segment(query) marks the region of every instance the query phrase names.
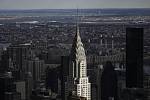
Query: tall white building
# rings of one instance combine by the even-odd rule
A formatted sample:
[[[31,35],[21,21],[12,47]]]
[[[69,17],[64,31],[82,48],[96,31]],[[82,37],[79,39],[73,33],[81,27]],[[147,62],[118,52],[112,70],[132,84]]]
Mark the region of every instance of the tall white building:
[[[79,28],[77,25],[77,30],[73,43],[71,52],[70,56],[69,71],[69,75],[67,85],[67,89],[68,95],[70,91],[71,92],[76,95],[80,97],[85,97],[88,99],[86,100],[91,100],[91,83],[89,83],[89,78],[87,76],[87,65],[85,51],[83,45],[82,41],[81,43],[81,38],[79,32]]]

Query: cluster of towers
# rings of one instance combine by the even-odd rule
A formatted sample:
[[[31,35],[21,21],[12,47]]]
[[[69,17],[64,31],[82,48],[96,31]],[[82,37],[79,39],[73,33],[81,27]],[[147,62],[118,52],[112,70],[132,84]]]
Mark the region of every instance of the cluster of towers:
[[[66,86],[66,92],[65,90],[66,95],[69,95],[70,93],[79,97],[84,97],[88,100],[91,100],[91,93],[92,89],[91,88],[91,84],[87,75],[87,65],[85,52],[79,33],[79,28],[77,25],[77,31],[74,39],[70,55],[69,62],[68,76]],[[134,91],[135,95],[138,91],[138,90],[143,88],[143,28],[127,28],[126,31],[126,76],[125,74],[126,80],[125,78],[126,84],[125,89],[122,91],[130,91],[130,92],[134,89],[136,89],[137,91]],[[118,86],[117,77],[118,77],[114,67],[111,62],[106,62],[104,69],[102,73],[101,80],[100,78],[101,82],[100,88],[101,86],[100,93],[101,97],[99,98],[102,100],[119,100],[118,95]],[[125,96],[125,100],[127,98],[130,100],[131,96],[133,96],[133,93],[132,95],[125,92],[125,94],[123,94],[128,96],[126,98]],[[134,96],[134,99],[139,98],[134,95]]]

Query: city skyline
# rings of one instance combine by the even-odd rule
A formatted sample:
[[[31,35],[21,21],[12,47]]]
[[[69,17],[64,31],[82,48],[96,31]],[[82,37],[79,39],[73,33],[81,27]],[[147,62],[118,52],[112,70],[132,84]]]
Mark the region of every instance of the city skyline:
[[[148,0],[125,0],[127,1],[123,0],[75,0],[77,1],[71,0],[41,0],[43,1],[39,0],[0,0],[0,9],[73,9],[80,8],[78,9],[82,8],[80,9],[87,8],[150,8],[149,3],[150,5],[150,1]]]
[[[20,10],[0,10],[0,92],[2,100],[138,100],[150,100],[150,51],[150,8],[144,9],[82,9],[78,7],[78,9],[54,9]]]

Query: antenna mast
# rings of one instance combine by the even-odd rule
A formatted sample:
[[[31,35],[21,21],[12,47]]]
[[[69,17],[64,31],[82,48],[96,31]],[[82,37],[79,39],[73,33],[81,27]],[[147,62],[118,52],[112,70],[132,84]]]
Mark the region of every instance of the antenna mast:
[[[78,12],[78,8],[77,6],[77,10],[76,21],[76,31],[79,36],[79,22],[78,24],[79,18]]]

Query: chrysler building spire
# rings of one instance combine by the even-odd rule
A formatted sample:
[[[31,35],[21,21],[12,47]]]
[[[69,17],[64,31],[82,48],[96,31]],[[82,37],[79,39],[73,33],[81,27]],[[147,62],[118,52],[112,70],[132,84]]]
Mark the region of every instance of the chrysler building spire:
[[[74,38],[71,51],[70,55],[69,72],[68,82],[67,91],[66,93],[73,92],[78,96],[81,97],[86,97],[87,100],[91,100],[91,83],[89,83],[89,78],[87,76],[87,65],[85,52],[82,41],[81,40],[79,29],[79,26],[77,22],[76,31],[76,33]]]
[[[85,52],[82,41],[81,40],[79,28],[78,19],[79,21],[78,16],[78,8],[77,11],[77,15],[76,28],[76,32],[73,43],[71,53],[71,59],[74,60],[86,60]]]
[[[74,60],[81,60],[86,59],[85,52],[82,41],[81,40],[80,33],[79,32],[79,28],[77,25],[77,29],[75,37],[73,43],[71,53],[71,59]]]

